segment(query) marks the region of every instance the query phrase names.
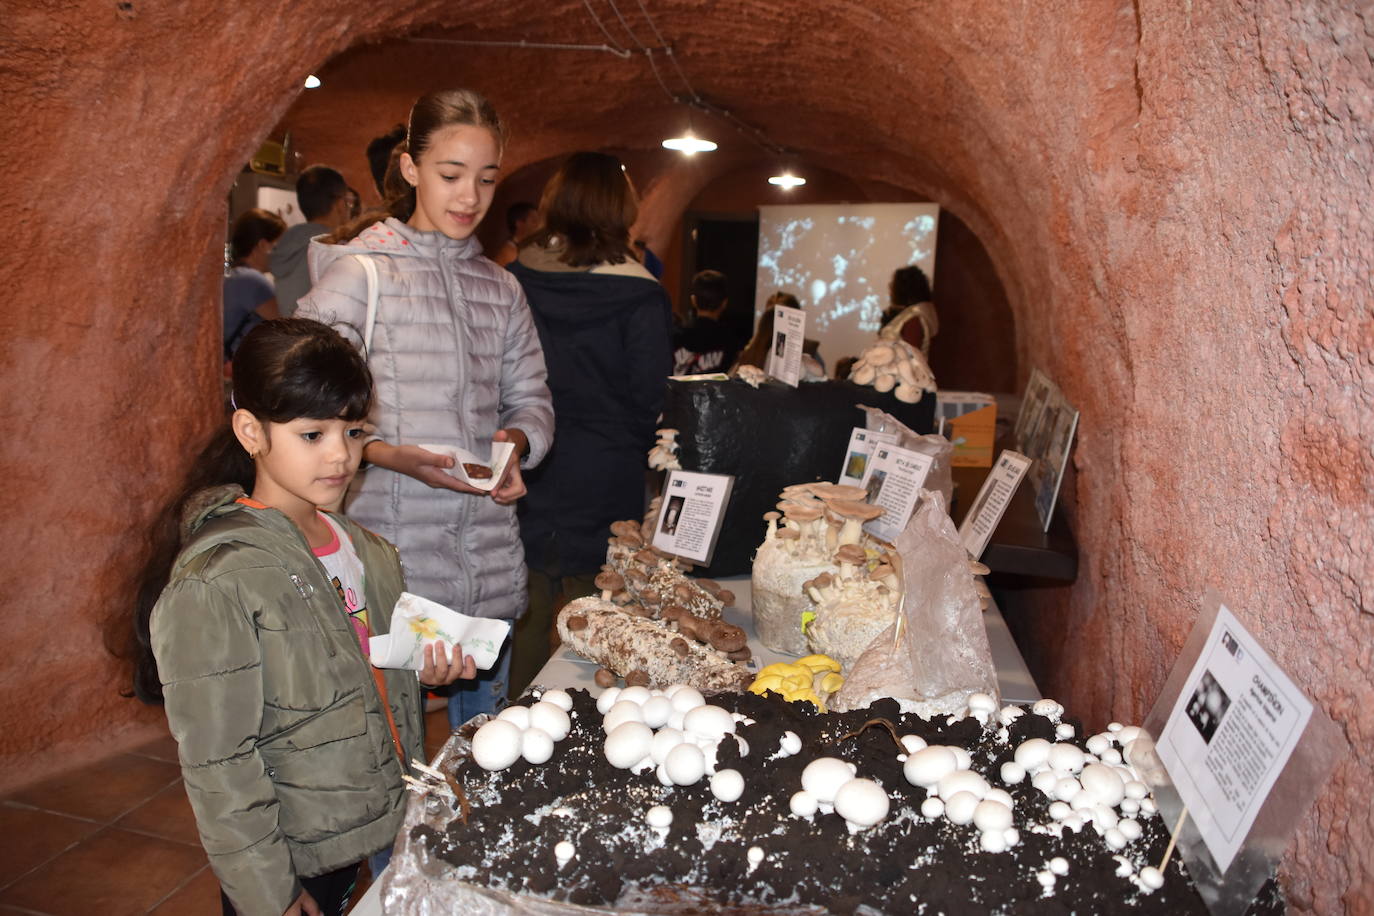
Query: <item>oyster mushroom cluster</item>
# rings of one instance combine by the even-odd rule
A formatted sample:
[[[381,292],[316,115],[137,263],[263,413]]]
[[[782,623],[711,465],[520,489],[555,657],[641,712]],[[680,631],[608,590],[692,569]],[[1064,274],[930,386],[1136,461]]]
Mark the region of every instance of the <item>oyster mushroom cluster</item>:
[[[802,630],[803,616],[813,610],[811,601],[802,584],[824,573],[836,573],[839,568],[834,558],[837,549],[843,544],[865,545],[872,541],[861,531],[863,522],[882,513],[882,509],[860,502],[865,494],[862,488],[818,482],[788,486],[781,492],[777,510],[765,513],[766,535],[756,555],[752,575],[753,610],[760,641],[771,650],[794,655],[803,655],[809,650]]]
[[[671,428],[663,428],[656,430],[658,438],[648,454],[648,466],[654,470],[681,470],[681,465],[677,457],[678,445],[676,440],[679,430]]]
[[[897,399],[905,403],[917,403],[925,391],[936,391],[935,379],[924,356],[917,350],[902,340],[880,340],[864,350],[851,369],[849,379],[856,384],[873,387],[880,393],[892,392]]]
[[[604,599],[629,607],[633,605],[640,616],[659,618],[668,616],[665,612],[676,606],[695,616],[719,620],[723,607],[734,605],[735,595],[711,579],[692,579],[686,576],[677,558],[649,545],[644,535],[644,525],[631,519],[612,523],[606,562],[595,582]]]
[[[838,547],[834,559],[839,571],[824,573],[803,584],[803,588],[814,603],[814,617],[806,628],[807,642],[813,651],[825,654],[837,660],[845,670],[851,668],[873,640],[892,624],[900,607],[901,587],[898,571],[899,559],[889,551],[849,544]]]

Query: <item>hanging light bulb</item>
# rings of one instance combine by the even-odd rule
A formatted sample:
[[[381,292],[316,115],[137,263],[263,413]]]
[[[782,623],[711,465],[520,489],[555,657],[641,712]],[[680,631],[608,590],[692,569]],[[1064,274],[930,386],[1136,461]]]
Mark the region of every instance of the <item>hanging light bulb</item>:
[[[717,143],[698,137],[689,129],[683,136],[666,139],[661,143],[664,148],[681,152],[685,155],[693,155],[698,152],[709,152],[717,149]]]
[[[304,88],[309,89],[314,89],[321,86],[321,80],[316,75],[312,74],[306,77],[304,84]]]
[[[784,171],[782,174],[769,177],[768,182],[772,185],[780,187],[785,190],[789,190],[806,184],[806,178],[792,174],[790,171]]]

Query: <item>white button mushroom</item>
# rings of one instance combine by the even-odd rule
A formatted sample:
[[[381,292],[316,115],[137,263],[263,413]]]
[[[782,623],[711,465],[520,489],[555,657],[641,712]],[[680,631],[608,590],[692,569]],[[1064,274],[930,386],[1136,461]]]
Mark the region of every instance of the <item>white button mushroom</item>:
[[[886,793],[881,786],[872,780],[861,778],[852,778],[840,786],[834,797],[834,811],[845,819],[852,829],[857,828],[862,829],[870,827],[880,822],[888,813],[890,804]]]
[[[922,749],[911,754],[903,765],[903,773],[909,783],[926,788],[934,787],[942,778],[957,769],[957,758],[948,747],[936,745]]]
[[[489,721],[480,727],[473,736],[471,750],[473,760],[480,766],[489,771],[498,771],[510,766],[520,757],[522,742],[522,730],[509,720],[497,718]]]
[[[1011,785],[1018,784],[1023,781],[1026,775],[1025,768],[1013,760],[1003,763],[1000,769],[1000,777],[1005,784]]]
[[[530,708],[523,706],[508,706],[500,711],[497,715],[497,718],[510,722],[522,730],[529,727],[530,723]]]
[[[522,732],[521,747],[521,754],[528,763],[535,765],[543,764],[551,758],[554,750],[554,739],[546,732],[539,728],[532,727]]]
[[[998,801],[983,800],[976,807],[973,814],[973,823],[980,831],[1001,833],[1011,827],[1012,821],[1012,809]]]
[[[1063,857],[1055,857],[1049,860],[1048,865],[1049,870],[1054,874],[1060,876],[1067,875],[1069,868],[1069,862]]]
[[[854,774],[847,762],[833,757],[821,757],[808,764],[802,772],[802,784],[804,789],[816,798],[819,803],[832,804],[836,793],[843,784],[854,778]]]
[[[641,704],[628,700],[618,701],[604,716],[602,724],[604,732],[609,734],[622,724],[629,722],[636,722],[643,723],[643,714]]]
[[[572,843],[565,840],[557,843],[554,848],[555,859],[558,867],[561,868],[575,856],[575,849]]]
[[[662,805],[657,805],[649,808],[645,815],[645,820],[648,825],[658,831],[666,833],[673,821],[673,813],[669,807]]]
[[[709,741],[717,741],[727,734],[732,734],[735,729],[735,721],[727,710],[713,705],[702,705],[692,709],[685,714],[683,722],[683,730],[687,735]]]
[[[789,802],[789,808],[793,815],[808,818],[815,814],[818,808],[818,802],[814,795],[804,789],[792,795]]]
[[[944,813],[945,807],[943,800],[936,796],[930,795],[922,802],[920,810],[922,815],[927,818],[932,820],[939,817]]]
[[[1020,744],[1014,752],[1014,761],[1031,774],[1046,765],[1052,745],[1048,741],[1038,738],[1032,738]]]
[[[694,744],[684,742],[671,750],[665,759],[664,764],[665,771],[676,786],[687,786],[699,782],[705,773],[706,764],[704,755],[700,748]]]
[[[1162,887],[1164,883],[1164,874],[1157,868],[1152,866],[1148,866],[1141,869],[1139,875],[1141,881],[1146,888],[1151,891],[1156,890]]]
[[[672,702],[668,697],[656,696],[648,699],[641,706],[643,721],[652,728],[656,729],[664,726],[668,721],[674,710]]]
[[[573,705],[572,697],[565,691],[561,689],[551,689],[543,692],[540,696],[540,701],[551,703],[566,712],[571,712]]]
[[[959,825],[966,825],[972,822],[974,812],[980,802],[978,798],[971,793],[962,791],[956,793],[951,797],[945,800],[945,816],[952,822]]]
[[[1047,760],[1049,766],[1056,770],[1069,773],[1078,773],[1083,767],[1086,759],[1083,751],[1075,745],[1064,743],[1057,743],[1050,748]]]
[[[1124,798],[1125,786],[1117,772],[1109,766],[1101,764],[1089,764],[1083,768],[1079,778],[1085,791],[1091,794],[1098,803],[1114,807]]]
[[[563,740],[571,730],[571,721],[566,711],[560,706],[552,702],[542,700],[529,708],[529,727],[540,729],[549,735],[555,742]]]
[[[744,788],[744,781],[742,775],[735,769],[724,769],[716,772],[711,776],[709,783],[711,791],[715,798],[723,802],[733,802],[741,798]]]
[[[1005,837],[1002,832],[981,832],[979,840],[980,846],[983,851],[991,853],[1000,853],[1006,851],[1007,845]]]
[[[620,769],[630,769],[650,753],[654,733],[644,723],[636,721],[628,721],[619,725],[607,735],[603,745],[604,754],[611,765]]]
[[[986,796],[990,788],[985,779],[979,774],[971,770],[959,770],[948,774],[939,780],[937,792],[941,797],[947,800],[955,794],[965,790],[981,800]]]
[[[614,687],[609,687],[598,697],[597,704],[597,708],[599,713],[604,716],[608,713],[613,706],[618,700],[622,688]]]

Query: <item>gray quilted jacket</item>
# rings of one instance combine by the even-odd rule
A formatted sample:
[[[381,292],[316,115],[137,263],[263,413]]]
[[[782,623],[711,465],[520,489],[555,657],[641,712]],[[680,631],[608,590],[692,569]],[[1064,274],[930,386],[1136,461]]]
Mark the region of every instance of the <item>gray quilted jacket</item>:
[[[537,465],[549,449],[553,433],[553,415],[542,348],[521,288],[510,274],[483,256],[476,238],[458,241],[390,219],[371,226],[346,246],[311,243],[312,291],[300,300],[296,316],[321,320],[359,341],[366,320],[367,276],[354,254],[374,259],[380,292],[369,360],[376,387],[376,402],[371,419],[381,438],[393,444],[441,444],[461,446],[485,458],[493,435],[499,428],[518,427],[530,441],[524,467]],[[373,465],[356,477],[346,503],[348,515],[398,546],[411,591],[473,616],[513,619],[527,606],[524,558],[513,506],[500,506],[487,497],[432,488],[408,476]]]

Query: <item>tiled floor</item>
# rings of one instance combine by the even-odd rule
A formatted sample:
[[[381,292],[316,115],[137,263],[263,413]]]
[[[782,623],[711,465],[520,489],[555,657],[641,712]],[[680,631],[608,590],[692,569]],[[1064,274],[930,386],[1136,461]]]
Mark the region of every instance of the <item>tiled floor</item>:
[[[0,801],[0,913],[54,916],[133,916],[137,914],[220,915],[219,888],[200,846],[191,809],[182,789],[174,741],[164,736],[132,752],[100,760],[79,771],[31,786]],[[427,715],[427,756],[432,757],[447,737],[446,713],[442,709]],[[366,866],[357,896],[366,888]]]

